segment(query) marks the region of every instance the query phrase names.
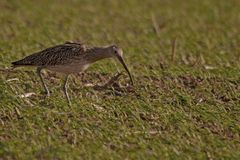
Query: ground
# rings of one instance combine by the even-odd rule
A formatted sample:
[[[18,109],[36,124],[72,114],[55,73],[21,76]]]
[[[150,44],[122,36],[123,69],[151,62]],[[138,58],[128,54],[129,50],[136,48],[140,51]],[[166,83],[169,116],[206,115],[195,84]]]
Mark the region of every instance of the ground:
[[[235,0],[133,0],[119,1],[101,0],[97,1],[79,0],[44,0],[40,1],[20,0],[0,0],[0,7],[0,100],[0,159],[240,159],[240,153],[240,45],[240,0]],[[35,72],[34,68],[20,68],[13,71],[8,74],[7,69],[11,66],[11,62],[21,59],[25,56],[50,46],[65,42],[74,41],[82,42],[90,46],[100,46],[115,44],[123,48],[125,59],[134,77],[135,85],[131,86],[127,75],[121,65],[117,61],[108,59],[94,64],[83,74],[71,75],[69,92],[72,102],[72,106],[68,106],[62,90],[63,75],[45,71],[44,76],[48,86],[51,90],[51,98],[45,98],[40,81]],[[100,89],[85,86],[89,84],[98,84],[106,82],[118,72],[122,72],[122,76],[110,86]]]

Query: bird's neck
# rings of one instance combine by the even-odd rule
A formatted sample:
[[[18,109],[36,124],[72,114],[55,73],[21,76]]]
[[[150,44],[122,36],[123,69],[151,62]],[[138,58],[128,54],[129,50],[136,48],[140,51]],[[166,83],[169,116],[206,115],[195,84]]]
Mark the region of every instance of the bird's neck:
[[[92,48],[90,52],[88,54],[88,58],[87,58],[90,62],[94,62],[99,60],[112,57],[109,48],[105,48],[96,47]]]

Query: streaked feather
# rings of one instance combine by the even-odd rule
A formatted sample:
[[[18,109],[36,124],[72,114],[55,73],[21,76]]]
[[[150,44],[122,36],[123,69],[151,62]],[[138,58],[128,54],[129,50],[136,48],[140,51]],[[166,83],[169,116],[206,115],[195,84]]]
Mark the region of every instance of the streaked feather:
[[[80,56],[81,55],[86,54],[87,49],[85,45],[79,43],[67,42],[66,43],[52,47],[45,49],[39,52],[33,54],[26,57],[21,60],[13,62],[11,63],[15,66],[29,65],[36,66],[46,66],[63,65],[68,63],[73,59]]]

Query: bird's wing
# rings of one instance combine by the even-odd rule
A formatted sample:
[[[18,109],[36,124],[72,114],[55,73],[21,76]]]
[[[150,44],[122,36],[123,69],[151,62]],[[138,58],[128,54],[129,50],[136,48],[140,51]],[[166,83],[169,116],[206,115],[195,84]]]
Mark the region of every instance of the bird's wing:
[[[42,66],[48,66],[59,65],[63,65],[69,62],[72,58],[77,57],[85,53],[86,49],[87,48],[83,45],[79,43],[66,42],[66,43],[52,47],[46,49],[28,56],[23,59],[12,63],[12,64],[16,66],[19,65],[23,65]]]

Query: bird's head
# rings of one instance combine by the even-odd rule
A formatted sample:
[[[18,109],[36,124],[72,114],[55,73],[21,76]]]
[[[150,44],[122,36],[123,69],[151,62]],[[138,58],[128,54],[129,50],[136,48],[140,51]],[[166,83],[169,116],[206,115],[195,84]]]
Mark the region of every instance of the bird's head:
[[[115,45],[112,45],[109,47],[111,52],[112,57],[116,57],[123,66],[127,72],[131,81],[131,82],[133,86],[133,81],[130,71],[129,71],[127,66],[123,58],[123,53],[122,49]]]

